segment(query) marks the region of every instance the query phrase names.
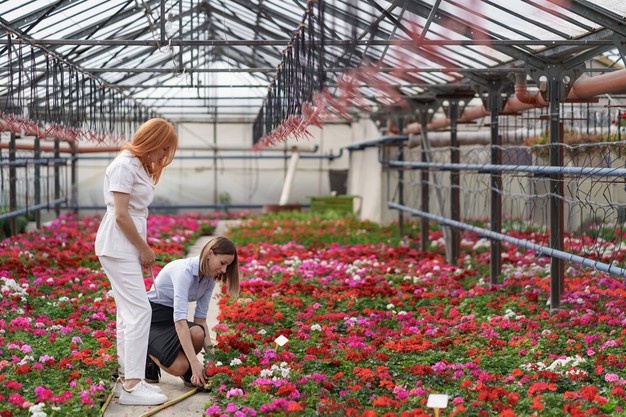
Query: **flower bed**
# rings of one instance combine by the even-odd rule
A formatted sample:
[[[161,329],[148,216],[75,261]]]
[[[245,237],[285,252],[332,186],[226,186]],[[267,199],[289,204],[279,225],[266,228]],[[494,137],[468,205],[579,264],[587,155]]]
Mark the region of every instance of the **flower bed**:
[[[246,236],[249,244],[241,250],[244,276],[242,296],[237,302],[222,299],[217,346],[207,371],[217,400],[207,405],[206,414],[213,416],[247,416],[262,415],[431,416],[433,411],[425,406],[430,393],[448,394],[450,406],[442,412],[450,416],[503,416],[626,415],[624,334],[626,322],[626,287],[622,279],[569,268],[562,312],[550,316],[546,303],[549,289],[548,259],[507,246],[504,284],[490,289],[480,271],[488,270],[488,249],[469,234],[462,240],[467,263],[459,268],[446,264],[442,249],[423,254],[409,244],[368,243],[348,245],[304,246],[293,243],[269,244],[276,229],[274,220],[233,231],[238,236]],[[309,231],[332,230],[339,241],[352,230],[336,222],[331,225],[318,224]],[[282,335],[289,340],[283,347],[275,342]],[[435,232],[431,240],[437,244],[440,233]]]
[[[463,236],[464,259],[460,267],[446,265],[439,231],[431,233],[432,252],[419,252],[417,238],[398,239],[393,229],[337,217],[322,218],[296,213],[290,215],[260,217],[228,232],[240,249],[242,292],[240,299],[221,298],[217,345],[206,367],[214,397],[204,413],[210,416],[320,416],[432,416],[426,402],[430,393],[448,394],[449,403],[442,416],[626,416],[626,356],[623,344],[626,333],[626,285],[623,279],[569,267],[560,313],[548,314],[549,260],[504,244],[504,283],[492,288],[488,284],[489,247],[472,235]],[[96,416],[111,385],[110,376],[116,365],[113,303],[106,280],[92,252],[97,220],[63,218],[43,230],[17,236],[0,243],[0,416]],[[164,262],[181,256],[202,230],[208,230],[215,220],[192,216],[150,217],[151,243]],[[288,340],[283,346],[275,342],[282,336]]]
[[[80,220],[69,217],[62,217],[43,229],[10,237],[0,242],[0,417],[23,416],[97,416],[111,385],[111,375],[117,367],[115,348],[115,311],[113,298],[109,295],[110,287],[92,248],[100,219],[88,218]],[[184,256],[186,247],[192,244],[202,230],[212,229],[217,219],[194,216],[152,216],[148,222],[150,242],[162,264],[174,258]],[[146,276],[146,286],[151,282]]]

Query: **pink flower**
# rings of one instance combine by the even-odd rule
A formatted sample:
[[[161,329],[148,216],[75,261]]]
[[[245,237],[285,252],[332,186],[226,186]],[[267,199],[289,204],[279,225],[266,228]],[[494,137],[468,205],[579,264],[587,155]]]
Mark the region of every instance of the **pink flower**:
[[[452,404],[455,405],[463,404],[464,402],[463,398],[461,397],[456,397],[452,400]]]
[[[16,393],[9,395],[8,399],[9,403],[10,403],[19,407],[21,407],[24,403],[24,398],[19,394]]]
[[[611,373],[607,373],[604,378],[606,382],[618,382],[620,379],[618,375]]]
[[[226,398],[235,397],[243,397],[244,394],[242,389],[238,388],[233,388],[229,390],[228,390],[226,394]]]

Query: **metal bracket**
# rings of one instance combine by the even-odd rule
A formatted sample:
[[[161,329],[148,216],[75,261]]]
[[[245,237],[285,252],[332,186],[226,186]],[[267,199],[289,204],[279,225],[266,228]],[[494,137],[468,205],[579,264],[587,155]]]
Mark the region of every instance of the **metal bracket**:
[[[550,100],[550,95],[554,93],[547,89],[547,84],[551,81],[559,79],[561,82],[559,83],[560,89],[556,92],[558,101],[563,102],[565,101],[574,83],[586,70],[584,63],[574,67],[566,69],[561,65],[557,64],[547,64],[543,69],[531,68],[527,71],[531,77],[539,87],[539,90],[546,102]]]
[[[500,113],[504,108],[509,98],[514,92],[514,85],[508,76],[500,74],[492,77],[475,77],[471,78],[475,81],[474,89],[479,96],[484,106],[487,110],[492,111],[489,98],[491,95],[495,94],[499,95],[500,99],[497,105],[497,113]]]

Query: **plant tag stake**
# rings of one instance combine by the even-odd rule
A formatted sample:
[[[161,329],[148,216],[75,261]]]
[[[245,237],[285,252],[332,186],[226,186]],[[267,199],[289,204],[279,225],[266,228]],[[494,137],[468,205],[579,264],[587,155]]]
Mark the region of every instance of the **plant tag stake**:
[[[444,394],[430,394],[428,398],[427,405],[428,408],[433,408],[435,413],[435,417],[439,417],[439,410],[442,408],[446,408],[448,403],[448,395]]]
[[[284,346],[288,341],[288,337],[287,339],[284,335],[281,335],[275,339],[275,343],[280,347]]]

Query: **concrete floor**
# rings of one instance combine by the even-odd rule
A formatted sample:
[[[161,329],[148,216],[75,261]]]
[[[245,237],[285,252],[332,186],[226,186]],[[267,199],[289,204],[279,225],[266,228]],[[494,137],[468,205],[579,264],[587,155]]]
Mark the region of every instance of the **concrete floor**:
[[[207,404],[211,405],[212,397],[209,392],[198,392],[178,402],[156,411],[160,406],[135,406],[121,405],[117,402],[117,398],[112,397],[101,417],[139,417],[151,415],[162,417],[203,416]],[[162,372],[159,386],[168,397],[169,401],[166,405],[194,389],[184,386],[180,378]],[[188,252],[187,257],[198,256],[202,247],[214,236],[201,236]],[[218,308],[217,303],[212,300],[210,304],[207,321],[210,329],[217,323]],[[239,221],[220,221],[216,228],[215,235],[226,234],[228,228]],[[189,311],[194,312],[195,303],[190,303]],[[212,332],[211,336],[214,341],[216,336]]]

